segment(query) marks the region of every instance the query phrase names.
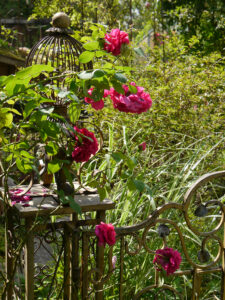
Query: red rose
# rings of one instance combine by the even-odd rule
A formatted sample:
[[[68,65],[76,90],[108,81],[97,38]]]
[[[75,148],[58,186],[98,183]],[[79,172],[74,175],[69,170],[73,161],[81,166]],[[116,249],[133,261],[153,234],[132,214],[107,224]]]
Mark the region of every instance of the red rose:
[[[94,101],[92,98],[86,97],[84,99],[86,103],[87,103],[91,104],[92,108],[94,108],[96,110],[100,110],[104,107],[104,103],[103,99],[102,99],[98,101]],[[91,96],[94,89],[95,88],[91,88],[88,90],[88,94]],[[104,90],[104,93],[103,98],[107,97],[108,95],[108,91],[106,90]]]
[[[114,245],[116,241],[116,234],[114,228],[115,227],[111,224],[106,224],[102,222],[98,225],[96,225],[95,229],[95,233],[98,238],[98,245],[106,247],[105,246],[106,243],[110,246]]]
[[[140,144],[138,145],[140,146],[138,146],[141,151],[145,151],[146,149],[146,143],[144,142]]]
[[[116,56],[120,54],[122,44],[129,44],[129,38],[127,33],[123,31],[120,31],[117,27],[116,29],[112,29],[110,33],[106,33],[104,39],[105,39],[104,50],[108,51],[106,52],[111,52],[112,54]]]
[[[91,155],[95,155],[98,150],[98,143],[96,138],[95,137],[93,132],[89,132],[86,128],[79,129],[76,127],[74,127],[74,129],[78,134],[77,136],[75,133],[75,138],[76,142],[74,150],[72,153],[72,157],[74,161],[79,162],[85,162],[89,160],[91,156]],[[92,139],[92,141],[89,139],[85,137],[88,137]],[[79,135],[79,133],[81,134],[83,135]]]
[[[161,267],[167,272],[167,275],[172,274],[179,268],[180,264],[182,259],[180,253],[172,248],[165,247],[164,249],[159,249],[156,251],[156,255],[153,261],[153,263],[157,265],[157,270],[160,271],[162,270]]]
[[[113,104],[114,108],[119,110],[120,111],[125,112],[136,113],[141,114],[139,113],[146,112],[152,105],[152,101],[149,94],[144,92],[144,88],[138,86],[133,82],[130,84],[134,86],[137,88],[137,92],[135,94],[131,94],[129,90],[128,86],[124,85],[123,86],[125,93],[124,95],[120,94],[112,88],[111,88],[109,93],[112,101],[113,101]]]

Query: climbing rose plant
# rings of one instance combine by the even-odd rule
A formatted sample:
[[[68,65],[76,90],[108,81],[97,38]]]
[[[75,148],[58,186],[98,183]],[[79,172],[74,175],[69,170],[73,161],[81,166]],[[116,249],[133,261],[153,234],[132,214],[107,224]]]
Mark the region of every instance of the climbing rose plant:
[[[74,149],[72,153],[72,159],[76,162],[85,162],[89,160],[91,156],[91,155],[95,155],[98,150],[98,142],[93,132],[88,131],[86,128],[79,129],[79,128],[75,126],[74,128],[75,132],[74,136],[75,138],[75,145]]]
[[[156,266],[156,269],[159,271],[165,270],[167,275],[173,274],[179,267],[182,260],[180,253],[172,248],[165,247],[164,249],[160,249],[156,250],[156,254],[154,259],[153,262]]]
[[[111,52],[112,54],[116,56],[120,54],[121,52],[122,43],[123,44],[129,44],[129,38],[127,33],[123,31],[120,31],[117,27],[116,29],[112,29],[110,33],[106,33],[104,39],[105,39],[104,50],[108,51],[106,52]]]
[[[98,245],[100,246],[104,246],[105,248],[106,243],[110,246],[114,245],[116,242],[116,234],[114,228],[115,227],[111,224],[107,224],[103,222],[102,222],[98,225],[96,225],[95,229],[95,233],[98,238]]]
[[[151,108],[152,104],[152,99],[151,99],[149,94],[145,92],[143,87],[138,86],[133,82],[131,82],[130,85],[135,87],[137,91],[135,92],[137,93],[131,93],[128,86],[127,85],[123,85],[124,95],[119,93],[113,88],[110,89],[109,94],[113,103],[114,108],[120,110],[118,111],[126,112],[135,113],[139,114],[145,112]]]

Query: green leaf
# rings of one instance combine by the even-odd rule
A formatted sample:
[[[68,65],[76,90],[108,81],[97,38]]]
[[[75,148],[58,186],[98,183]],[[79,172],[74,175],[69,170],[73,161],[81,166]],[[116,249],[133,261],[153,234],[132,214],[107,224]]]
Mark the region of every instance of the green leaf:
[[[136,185],[135,187],[134,181],[131,177],[127,182],[128,189],[131,191],[135,191],[136,189]]]
[[[100,48],[99,43],[100,42],[94,41],[87,43],[83,45],[83,48],[87,50],[96,50]]]
[[[142,57],[145,57],[145,54],[142,48],[140,47],[136,48],[134,48],[135,53]]]
[[[129,90],[132,94],[136,94],[137,92],[137,88],[135,86],[131,85],[129,85]]]
[[[48,65],[39,64],[35,64],[22,70],[16,73],[16,78],[23,79],[29,79],[34,78],[40,75],[40,73],[45,71],[50,72],[51,72],[55,69],[52,66]]]
[[[115,90],[119,93],[124,95],[125,93],[123,88],[121,84],[117,81],[112,79],[111,82]]]
[[[79,78],[84,80],[88,80],[92,78],[93,78],[93,71],[84,71],[78,74],[78,76]]]
[[[133,180],[135,186],[138,191],[139,189],[140,193],[141,191],[142,193],[145,188],[145,183],[140,180]]]
[[[102,70],[98,69],[97,69],[93,71],[93,78],[97,78],[102,77],[107,74],[106,73],[106,72]]]
[[[114,76],[117,80],[123,83],[126,83],[127,81],[126,75],[125,77],[122,73],[115,73]]]
[[[105,56],[107,53],[106,51],[100,50],[98,52],[97,50],[95,54],[97,58]]]
[[[79,57],[79,61],[82,63],[87,63],[91,61],[95,55],[95,53],[93,52],[88,51],[84,51]]]
[[[16,161],[17,168],[23,173],[27,173],[32,171],[32,165],[31,163],[24,160],[22,160],[19,158],[17,158]]]
[[[43,120],[45,121],[42,121],[40,125],[41,127],[41,131],[44,135],[43,136],[45,141],[47,137],[51,137],[56,138],[57,134],[59,133],[59,129],[56,123],[54,122],[52,122],[48,120]]]
[[[24,150],[23,149],[20,153],[20,155],[26,158],[30,159],[34,159],[34,156],[33,156],[28,152]]]
[[[81,111],[81,105],[79,103],[73,102],[69,105],[68,110],[68,112],[70,120],[74,125],[78,119],[79,119]]]
[[[104,187],[100,187],[98,186],[97,188],[100,199],[100,201],[102,201],[106,198],[107,194],[106,188]]]
[[[111,155],[114,160],[118,163],[122,160],[123,160],[125,156],[123,156],[125,155],[119,152],[114,152],[116,153],[112,153]]]
[[[48,163],[48,172],[53,174],[57,172],[61,169],[61,162],[58,161],[60,160],[55,159]]]
[[[67,97],[70,93],[70,91],[65,91],[61,90],[58,94],[59,99],[60,98],[63,98]]]
[[[69,204],[72,209],[79,214],[81,214],[82,210],[81,212],[81,208],[79,204],[75,202],[74,197],[70,196],[68,197],[69,199]]]
[[[13,119],[13,117],[12,113],[7,112],[10,110],[7,108],[0,108],[0,129],[4,127],[10,127],[12,123]]]
[[[137,162],[135,158],[127,158],[126,161],[127,164],[129,169],[132,171],[137,164]]]
[[[38,105],[36,101],[37,100],[32,100],[28,102],[25,106],[23,113],[23,117],[26,118],[28,117],[37,106]]]
[[[56,155],[58,153],[58,149],[59,149],[58,145],[52,141],[50,141],[45,147],[46,153],[52,156],[52,155]]]

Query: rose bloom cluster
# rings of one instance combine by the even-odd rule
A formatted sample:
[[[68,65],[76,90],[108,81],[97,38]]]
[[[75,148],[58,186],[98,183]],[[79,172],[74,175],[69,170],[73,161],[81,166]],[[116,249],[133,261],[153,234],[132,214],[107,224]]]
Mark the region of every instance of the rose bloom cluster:
[[[77,162],[85,162],[89,160],[91,156],[91,155],[95,155],[98,150],[98,142],[93,132],[89,131],[85,128],[78,129],[75,125],[74,130],[78,133],[74,135],[76,143],[74,149],[72,153],[72,159]]]
[[[156,255],[153,261],[154,264],[156,264],[157,268],[158,271],[162,271],[162,268],[166,271],[167,275],[173,274],[179,267],[182,260],[180,253],[172,248],[165,247],[164,249],[159,249],[156,251]]]
[[[143,87],[137,86],[133,81],[129,84],[132,85],[137,89],[137,93],[131,93],[128,86],[127,85],[123,85],[124,93],[124,95],[119,93],[113,88],[112,88],[108,91],[109,90],[104,90],[104,94],[103,98],[107,97],[109,95],[113,103],[114,108],[122,112],[138,113],[139,114],[145,112],[151,108],[152,104],[152,100],[149,94],[145,92]],[[90,103],[94,109],[99,110],[103,108],[104,106],[104,102],[102,98],[101,100],[96,102],[92,99],[88,97],[85,97],[85,101],[86,103]],[[94,88],[90,88],[88,92],[91,98],[91,96]]]
[[[151,108],[152,104],[152,99],[151,99],[149,94],[145,92],[143,87],[137,86],[134,82],[129,83],[135,87],[136,87],[137,91],[135,94],[130,92],[129,88],[127,85],[123,85],[124,93],[124,95],[119,93],[113,88],[110,89],[109,94],[113,103],[114,108],[119,110],[120,111],[124,112],[137,113],[139,114],[145,112]]]
[[[116,233],[112,224],[107,224],[102,222],[98,225],[96,225],[95,229],[95,233],[98,238],[98,245],[100,246],[104,246],[105,248],[106,243],[110,246],[114,245],[116,242]]]
[[[104,107],[104,103],[103,99],[99,100],[100,101],[95,101],[91,98],[94,88],[90,88],[88,91],[88,93],[90,96],[91,97],[86,97],[85,96],[84,101],[87,103],[91,104],[92,108],[94,108],[96,110],[100,110]],[[104,93],[103,98],[107,97],[109,92],[108,90],[104,90]]]
[[[122,43],[123,44],[129,44],[129,38],[127,33],[123,31],[120,31],[117,27],[116,29],[112,29],[110,33],[106,33],[104,39],[105,39],[104,50],[111,53],[116,56],[118,56],[121,52]]]

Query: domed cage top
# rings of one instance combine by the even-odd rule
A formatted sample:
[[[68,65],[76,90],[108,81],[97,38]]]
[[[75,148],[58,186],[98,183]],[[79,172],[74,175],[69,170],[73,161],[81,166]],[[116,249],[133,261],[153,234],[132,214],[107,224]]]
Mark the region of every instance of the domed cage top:
[[[26,61],[26,66],[30,66],[34,64],[49,64],[56,70],[50,75],[54,76],[61,75],[71,72],[71,71],[78,72],[82,70],[93,69],[92,61],[86,64],[80,64],[79,60],[79,56],[83,51],[81,43],[69,35],[73,32],[68,27],[70,24],[70,19],[66,14],[62,13],[58,13],[53,16],[53,27],[47,30],[47,35],[34,45],[29,54]],[[62,89],[66,89],[64,80],[61,78],[52,80],[50,84],[55,85]],[[58,106],[63,104],[61,98],[57,97],[56,93],[52,91],[50,96],[46,96],[56,101],[53,105]]]

